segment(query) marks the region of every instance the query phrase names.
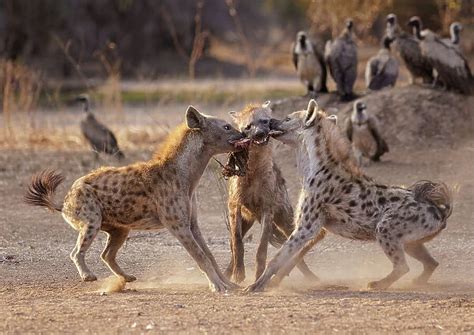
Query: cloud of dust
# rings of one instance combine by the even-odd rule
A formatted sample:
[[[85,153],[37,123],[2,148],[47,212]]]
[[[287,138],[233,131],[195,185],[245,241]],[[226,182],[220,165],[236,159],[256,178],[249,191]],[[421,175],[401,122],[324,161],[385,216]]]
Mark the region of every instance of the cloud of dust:
[[[202,273],[196,265],[194,265],[192,260],[188,263],[179,259],[177,259],[171,262],[167,261],[166,264],[166,268],[148,272],[144,274],[140,280],[134,283],[134,288],[139,289],[154,289],[166,287],[183,288],[202,286],[207,287],[208,283],[207,279],[204,273]]]
[[[102,284],[99,290],[102,293],[114,293],[121,292],[125,289],[126,283],[125,279],[121,277],[113,276],[106,278]]]

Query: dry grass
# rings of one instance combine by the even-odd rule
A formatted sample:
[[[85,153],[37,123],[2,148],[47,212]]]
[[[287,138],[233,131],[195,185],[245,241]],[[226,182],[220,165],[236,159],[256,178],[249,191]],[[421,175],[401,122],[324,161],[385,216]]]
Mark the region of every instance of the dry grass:
[[[7,60],[0,59],[0,89],[2,93],[2,104],[4,129],[8,135],[8,139],[15,140],[15,133],[12,124],[12,119],[14,114],[27,112],[30,113],[36,110],[38,100],[41,89],[41,76],[39,72],[31,69],[19,63]]]

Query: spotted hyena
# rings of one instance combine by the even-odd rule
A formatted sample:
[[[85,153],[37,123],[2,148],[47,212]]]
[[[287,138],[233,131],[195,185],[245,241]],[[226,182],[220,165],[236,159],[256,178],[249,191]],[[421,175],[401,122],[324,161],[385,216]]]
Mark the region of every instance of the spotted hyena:
[[[84,281],[93,281],[97,278],[89,269],[84,260],[86,253],[100,229],[108,234],[107,244],[101,255],[102,259],[114,274],[131,282],[136,278],[125,273],[116,262],[116,255],[131,230],[155,230],[167,228],[172,235],[177,238],[208,278],[211,290],[221,291],[235,287],[220,271],[200,232],[197,220],[197,205],[195,189],[211,157],[215,154],[236,151],[244,136],[225,121],[204,115],[191,106],[186,111],[186,122],[176,128],[151,160],[123,167],[105,167],[94,171],[76,180],[65,197],[63,204],[55,204],[52,198],[56,188],[63,180],[63,176],[51,171],[41,173],[34,177],[26,196],[26,202],[32,205],[44,206],[53,211],[61,212],[63,217],[79,234],[76,245],[70,256]]]
[[[452,199],[446,184],[427,181],[420,181],[408,188],[388,186],[377,182],[360,171],[351,153],[350,145],[333,121],[318,109],[316,101],[311,100],[306,110],[290,114],[284,121],[272,121],[273,135],[281,141],[298,148],[300,166],[304,181],[296,214],[296,229],[288,240],[269,263],[263,274],[247,291],[262,290],[268,282],[280,269],[288,267],[293,257],[301,252],[307,242],[316,237],[322,227],[333,233],[347,238],[359,240],[376,240],[392,263],[393,271],[383,279],[369,283],[369,288],[387,288],[398,279],[409,271],[405,256],[405,252],[424,264],[424,272],[416,279],[416,283],[426,283],[438,265],[423,244],[432,239],[446,227],[446,222],[452,211]]]
[[[269,144],[270,121],[272,112],[268,103],[261,105],[250,105],[240,112],[230,112],[237,128],[253,142],[248,149],[248,157],[245,176],[230,177],[228,185],[229,194],[228,199],[228,206],[230,217],[230,239],[232,256],[225,275],[237,282],[245,280],[244,252],[243,238],[257,220],[262,224],[262,232],[256,258],[256,279],[261,275],[266,265],[268,242],[279,248],[287,239],[293,231],[293,211],[286,188],[285,181],[279,168],[273,160],[271,144]],[[309,269],[302,259],[297,266],[305,276],[313,280],[317,278]]]

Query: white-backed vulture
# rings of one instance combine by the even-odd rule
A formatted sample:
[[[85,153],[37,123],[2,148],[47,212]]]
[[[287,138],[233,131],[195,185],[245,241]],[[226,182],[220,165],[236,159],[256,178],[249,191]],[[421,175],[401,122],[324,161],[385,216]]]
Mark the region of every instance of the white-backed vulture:
[[[437,75],[437,80],[442,83],[446,89],[457,91],[463,94],[469,94],[473,92],[474,84],[474,80],[468,62],[460,52],[454,47],[448,45],[442,41],[440,37],[430,30],[422,30],[421,18],[415,16],[410,19],[409,24],[413,29],[416,36],[421,40],[420,44],[422,53],[436,71]]]
[[[337,90],[342,100],[346,101],[354,99],[353,87],[357,77],[357,65],[358,61],[357,46],[353,38],[353,23],[352,19],[347,19],[345,22],[345,27],[342,33],[334,41],[327,41],[325,48],[325,58],[331,74],[337,86]]]
[[[307,35],[304,31],[299,31],[296,40],[292,45],[292,59],[298,75],[301,81],[307,88],[309,94],[313,94],[316,92],[328,92],[326,84],[327,77],[325,61],[322,54],[320,53],[309,39]]]
[[[365,76],[367,88],[371,90],[379,90],[386,87],[395,86],[396,81],[399,73],[399,65],[398,60],[391,55],[390,46],[394,39],[387,36],[385,36],[383,40],[383,47],[377,54],[369,59],[366,66]]]
[[[90,110],[89,105],[89,99],[87,95],[81,95],[76,98],[76,101],[83,103],[83,109],[86,115],[80,124],[81,130],[83,135],[90,145],[97,159],[99,153],[103,153],[117,157],[120,160],[124,158],[124,154],[119,148],[116,138],[112,132],[103,124],[97,120]]]
[[[457,22],[453,22],[450,26],[450,38],[446,38],[442,39],[443,42],[448,45],[452,46],[462,53],[462,51],[460,43],[460,33],[463,29],[463,27],[461,23]]]
[[[357,100],[353,106],[353,111],[348,119],[346,123],[346,134],[348,138],[352,143],[353,151],[360,166],[364,157],[373,161],[379,161],[381,156],[389,151],[388,145],[381,136],[378,129],[377,122],[374,117],[367,113],[367,106],[363,101]]]
[[[422,55],[419,41],[414,36],[403,31],[398,24],[397,16],[394,14],[389,14],[386,19],[387,23],[387,36],[395,39],[395,47],[401,59],[410,73],[410,83],[415,83],[417,78],[421,78],[424,84],[431,84],[434,82],[433,69],[427,59]]]

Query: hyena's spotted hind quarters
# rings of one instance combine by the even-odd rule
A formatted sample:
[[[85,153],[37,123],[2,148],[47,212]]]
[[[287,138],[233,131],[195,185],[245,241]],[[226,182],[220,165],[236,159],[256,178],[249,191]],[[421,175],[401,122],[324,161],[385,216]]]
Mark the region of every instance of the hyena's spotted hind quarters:
[[[248,155],[244,174],[231,177],[229,181],[229,191],[228,202],[230,230],[231,260],[225,274],[236,282],[241,282],[245,279],[244,248],[243,238],[256,221],[261,222],[262,232],[256,255],[256,268],[255,277],[259,277],[265,268],[266,264],[268,243],[278,248],[284,243],[294,230],[293,219],[293,211],[286,188],[285,180],[280,170],[273,160],[271,146],[268,142],[269,138],[271,110],[267,103],[262,106],[256,105],[247,106],[242,112],[230,112],[238,128],[252,141],[248,149]],[[301,257],[297,262],[297,266],[307,279],[316,280],[317,278]]]
[[[45,207],[51,210],[61,212],[64,220],[79,232],[77,242],[71,256],[83,281],[96,281],[96,276],[90,271],[85,262],[86,253],[99,231],[105,231],[109,236],[101,258],[114,274],[128,281],[136,280],[133,276],[126,274],[119,266],[116,261],[117,252],[126,239],[130,230],[156,230],[167,229],[181,244],[196,262],[203,273],[207,276],[210,288],[214,291],[223,291],[238,287],[222,274],[199,229],[197,217],[197,202],[195,190],[204,171],[211,157],[217,154],[238,151],[244,136],[226,121],[204,115],[190,105],[186,113],[186,122],[179,126],[170,134],[157,153],[151,160],[122,167],[104,167],[91,172],[75,181],[65,197],[62,206],[53,201],[53,193],[63,179],[59,174],[51,171],[41,173],[33,178],[25,199],[28,204]]]
[[[84,259],[86,253],[97,234],[101,225],[101,212],[94,200],[93,191],[88,191],[84,195],[81,190],[81,196],[75,199],[80,203],[84,203],[83,206],[75,210],[76,220],[68,220],[68,205],[54,203],[53,195],[60,183],[64,181],[64,177],[56,171],[50,170],[46,170],[32,177],[31,183],[25,196],[25,203],[32,205],[45,207],[52,211],[63,212],[63,216],[70,225],[79,232],[76,244],[70,255],[71,260],[73,261],[77,268],[81,278],[85,281],[93,281],[97,279],[95,275],[88,269]],[[123,277],[132,280],[131,276],[124,275]],[[107,258],[115,263],[115,259]],[[120,270],[121,274],[124,271]]]
[[[411,193],[399,197],[387,191],[388,195],[387,200],[393,203],[392,208],[385,211],[381,221],[376,225],[375,236],[377,241],[393,264],[393,270],[389,275],[381,280],[369,283],[369,288],[387,288],[405,274],[409,272],[409,268],[405,258],[405,253],[422,263],[424,268],[423,273],[414,279],[414,284],[426,284],[432,274],[439,264],[429,253],[424,244],[431,240],[446,228],[446,223],[452,212],[452,195],[446,184],[423,180],[416,183],[406,190]]]

